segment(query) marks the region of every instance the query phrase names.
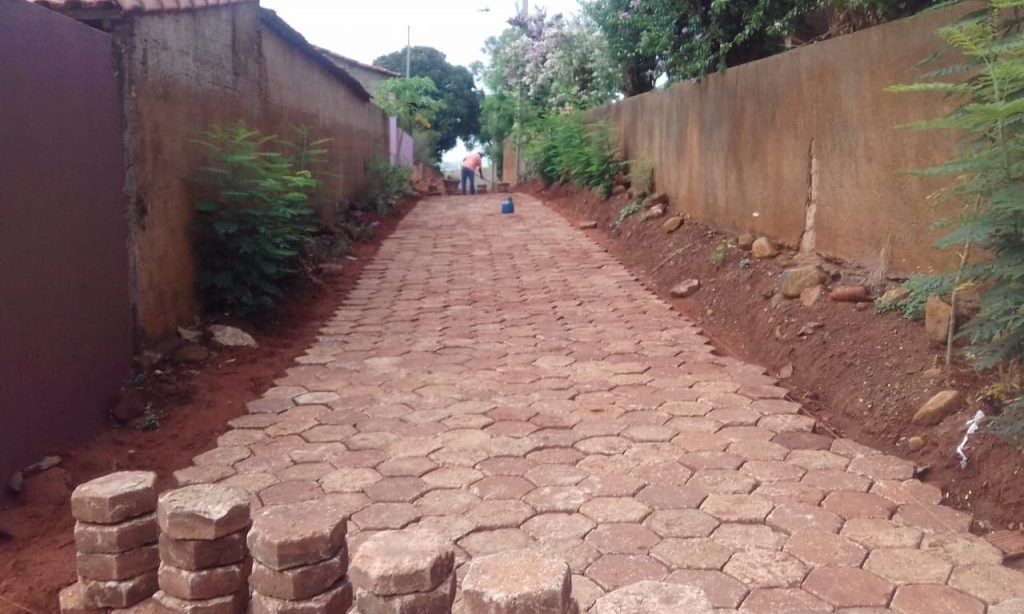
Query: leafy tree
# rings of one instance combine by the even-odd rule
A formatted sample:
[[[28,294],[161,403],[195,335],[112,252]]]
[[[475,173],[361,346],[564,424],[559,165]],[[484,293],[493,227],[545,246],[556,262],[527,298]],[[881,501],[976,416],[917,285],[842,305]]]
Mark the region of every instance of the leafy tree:
[[[404,132],[410,132],[417,128],[429,129],[437,115],[445,109],[444,103],[440,100],[441,96],[432,80],[427,77],[413,77],[411,78],[394,78],[382,82],[374,94],[374,101],[386,114],[397,118],[400,126]],[[397,145],[400,151],[403,145],[404,133],[400,133]]]
[[[470,143],[480,130],[480,102],[484,95],[476,90],[473,76],[467,68],[448,63],[444,54],[432,47],[412,47],[410,51],[410,76],[431,78],[439,92],[439,98],[445,105],[432,123],[432,130],[437,133],[434,155],[436,161],[446,151],[452,149],[459,138]],[[405,75],[406,69],[406,53],[404,49],[375,59],[373,64]]]
[[[593,21],[607,41],[608,51],[611,60],[619,70],[622,90],[627,97],[644,93],[653,89],[655,81],[660,73],[664,72],[664,62],[660,62],[656,54],[644,50],[641,45],[644,41],[645,33],[643,20],[630,17],[629,11],[639,7],[634,0],[596,0],[584,4],[584,11]]]

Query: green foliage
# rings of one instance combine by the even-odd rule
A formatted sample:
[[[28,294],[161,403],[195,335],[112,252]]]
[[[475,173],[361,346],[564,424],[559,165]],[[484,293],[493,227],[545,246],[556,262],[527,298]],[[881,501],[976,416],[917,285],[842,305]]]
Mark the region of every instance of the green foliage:
[[[710,261],[717,266],[721,266],[725,262],[728,250],[730,246],[729,242],[724,241],[716,245],[710,258]]]
[[[320,185],[307,167],[311,162],[311,148],[290,144],[247,128],[242,121],[229,125],[215,125],[194,142],[205,151],[207,161],[195,177],[204,197],[195,203],[196,219],[193,227],[199,262],[198,286],[201,294],[211,307],[245,315],[271,308],[281,295],[281,285],[299,272],[303,250],[315,232],[316,225],[309,197]],[[305,157],[284,154],[281,150],[304,153]]]
[[[412,177],[411,167],[391,164],[390,160],[385,157],[377,157],[367,165],[367,186],[366,201],[379,215],[391,215],[403,197],[413,194]]]
[[[476,89],[473,76],[466,67],[453,65],[447,62],[445,55],[436,49],[428,47],[412,47],[410,51],[410,74],[414,77],[424,77],[432,80],[438,91],[438,98],[445,106],[436,113],[431,127],[436,133],[433,152],[428,158],[435,163],[444,152],[454,147],[458,138],[470,143],[480,130],[480,105],[483,94]],[[404,75],[406,66],[406,53],[403,49],[375,59],[374,64]]]
[[[1024,36],[1014,12],[1024,7],[1024,0],[991,0],[987,7],[939,30],[939,35],[964,58],[960,65],[946,66],[926,76],[926,82],[890,88],[900,92],[938,92],[956,97],[960,105],[946,117],[918,122],[907,127],[913,129],[958,129],[963,136],[954,158],[942,166],[918,171],[924,176],[951,176],[948,193],[958,210],[947,222],[953,229],[937,242],[940,247],[974,248],[990,255],[945,278],[947,286],[974,286],[988,289],[982,294],[980,312],[962,332],[972,342],[968,352],[982,369],[1019,357],[1024,347]],[[965,82],[948,80],[959,75],[969,75]]]
[[[622,209],[611,227],[615,228],[619,227],[627,218],[643,210],[643,198],[636,198]]]
[[[440,99],[440,93],[432,79],[425,77],[414,77],[409,79],[401,78],[390,79],[381,83],[374,94],[374,101],[387,115],[397,117],[402,130],[411,131],[416,128],[430,128],[434,119],[446,106]]]
[[[928,298],[932,296],[944,294],[950,291],[952,287],[951,278],[943,275],[918,275],[910,278],[902,286],[908,293],[904,299],[888,302],[882,302],[881,298],[876,300],[876,309],[879,313],[898,312],[905,318],[916,321],[924,320]]]
[[[441,136],[436,130],[422,128],[418,128],[413,130],[412,134],[413,138],[413,157],[414,161],[423,163],[429,165],[436,166],[438,162],[438,152]]]
[[[614,176],[625,168],[625,164],[616,158],[617,150],[613,143],[611,132],[605,124],[586,125],[578,114],[553,114],[535,121],[525,130],[523,151],[528,164],[546,183],[565,182],[595,190],[607,197],[614,186]]]

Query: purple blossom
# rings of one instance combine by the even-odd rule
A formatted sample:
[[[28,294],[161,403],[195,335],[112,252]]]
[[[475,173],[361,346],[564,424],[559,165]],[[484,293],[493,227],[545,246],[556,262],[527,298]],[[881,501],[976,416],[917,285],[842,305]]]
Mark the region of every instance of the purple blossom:
[[[663,59],[659,59],[656,64],[657,69],[660,70],[665,70],[665,69],[667,65],[666,61]]]
[[[619,16],[620,22],[625,22],[629,17],[629,13],[625,11],[621,11],[618,16]]]
[[[687,26],[683,26],[680,30],[680,35],[685,36],[688,32],[689,30]]]

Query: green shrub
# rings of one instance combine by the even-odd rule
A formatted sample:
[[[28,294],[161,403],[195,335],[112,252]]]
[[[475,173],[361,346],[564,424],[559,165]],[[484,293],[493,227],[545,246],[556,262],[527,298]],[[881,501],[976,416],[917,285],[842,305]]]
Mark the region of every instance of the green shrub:
[[[616,219],[612,224],[613,228],[619,227],[627,218],[640,212],[643,208],[643,199],[638,197],[624,207],[620,212]]]
[[[943,275],[917,275],[908,279],[902,286],[908,293],[904,299],[883,302],[880,298],[876,300],[876,308],[879,313],[898,312],[905,318],[916,321],[924,320],[927,303],[929,297],[948,293],[952,288],[950,279]]]
[[[558,182],[566,182],[595,190],[607,197],[614,186],[614,176],[625,169],[625,163],[617,159],[617,151],[608,126],[602,123],[586,125],[577,113],[550,115],[535,121],[528,127],[524,147],[525,158],[534,172],[549,185]]]
[[[401,199],[414,193],[412,181],[412,170],[410,166],[392,164],[387,157],[377,157],[367,165],[367,189],[365,199],[370,206],[380,215],[391,215]]]
[[[303,149],[248,128],[242,121],[228,125],[215,125],[193,143],[205,150],[208,160],[195,177],[203,197],[195,203],[196,218],[193,227],[200,268],[198,276],[199,291],[210,307],[245,315],[273,307],[281,295],[282,283],[300,272],[303,250],[317,229],[313,208],[309,205],[310,195],[320,185],[309,170],[298,166],[295,158],[280,151]]]

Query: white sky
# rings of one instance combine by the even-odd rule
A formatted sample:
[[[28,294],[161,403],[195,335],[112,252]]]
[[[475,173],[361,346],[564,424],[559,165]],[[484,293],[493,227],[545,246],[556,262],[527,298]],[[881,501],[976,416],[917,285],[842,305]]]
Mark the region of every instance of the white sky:
[[[468,66],[473,62],[485,60],[482,50],[486,38],[499,34],[507,25],[506,20],[515,15],[522,0],[464,0],[460,1],[428,0],[261,0],[261,5],[273,10],[312,43],[365,63],[370,63],[378,57],[406,47],[407,27],[411,27],[412,46],[432,46],[444,53],[451,64]],[[530,0],[530,11],[537,7],[547,8],[550,14],[559,13],[570,14],[579,11],[578,0]],[[444,157],[446,161],[460,160],[466,153],[461,145]]]

